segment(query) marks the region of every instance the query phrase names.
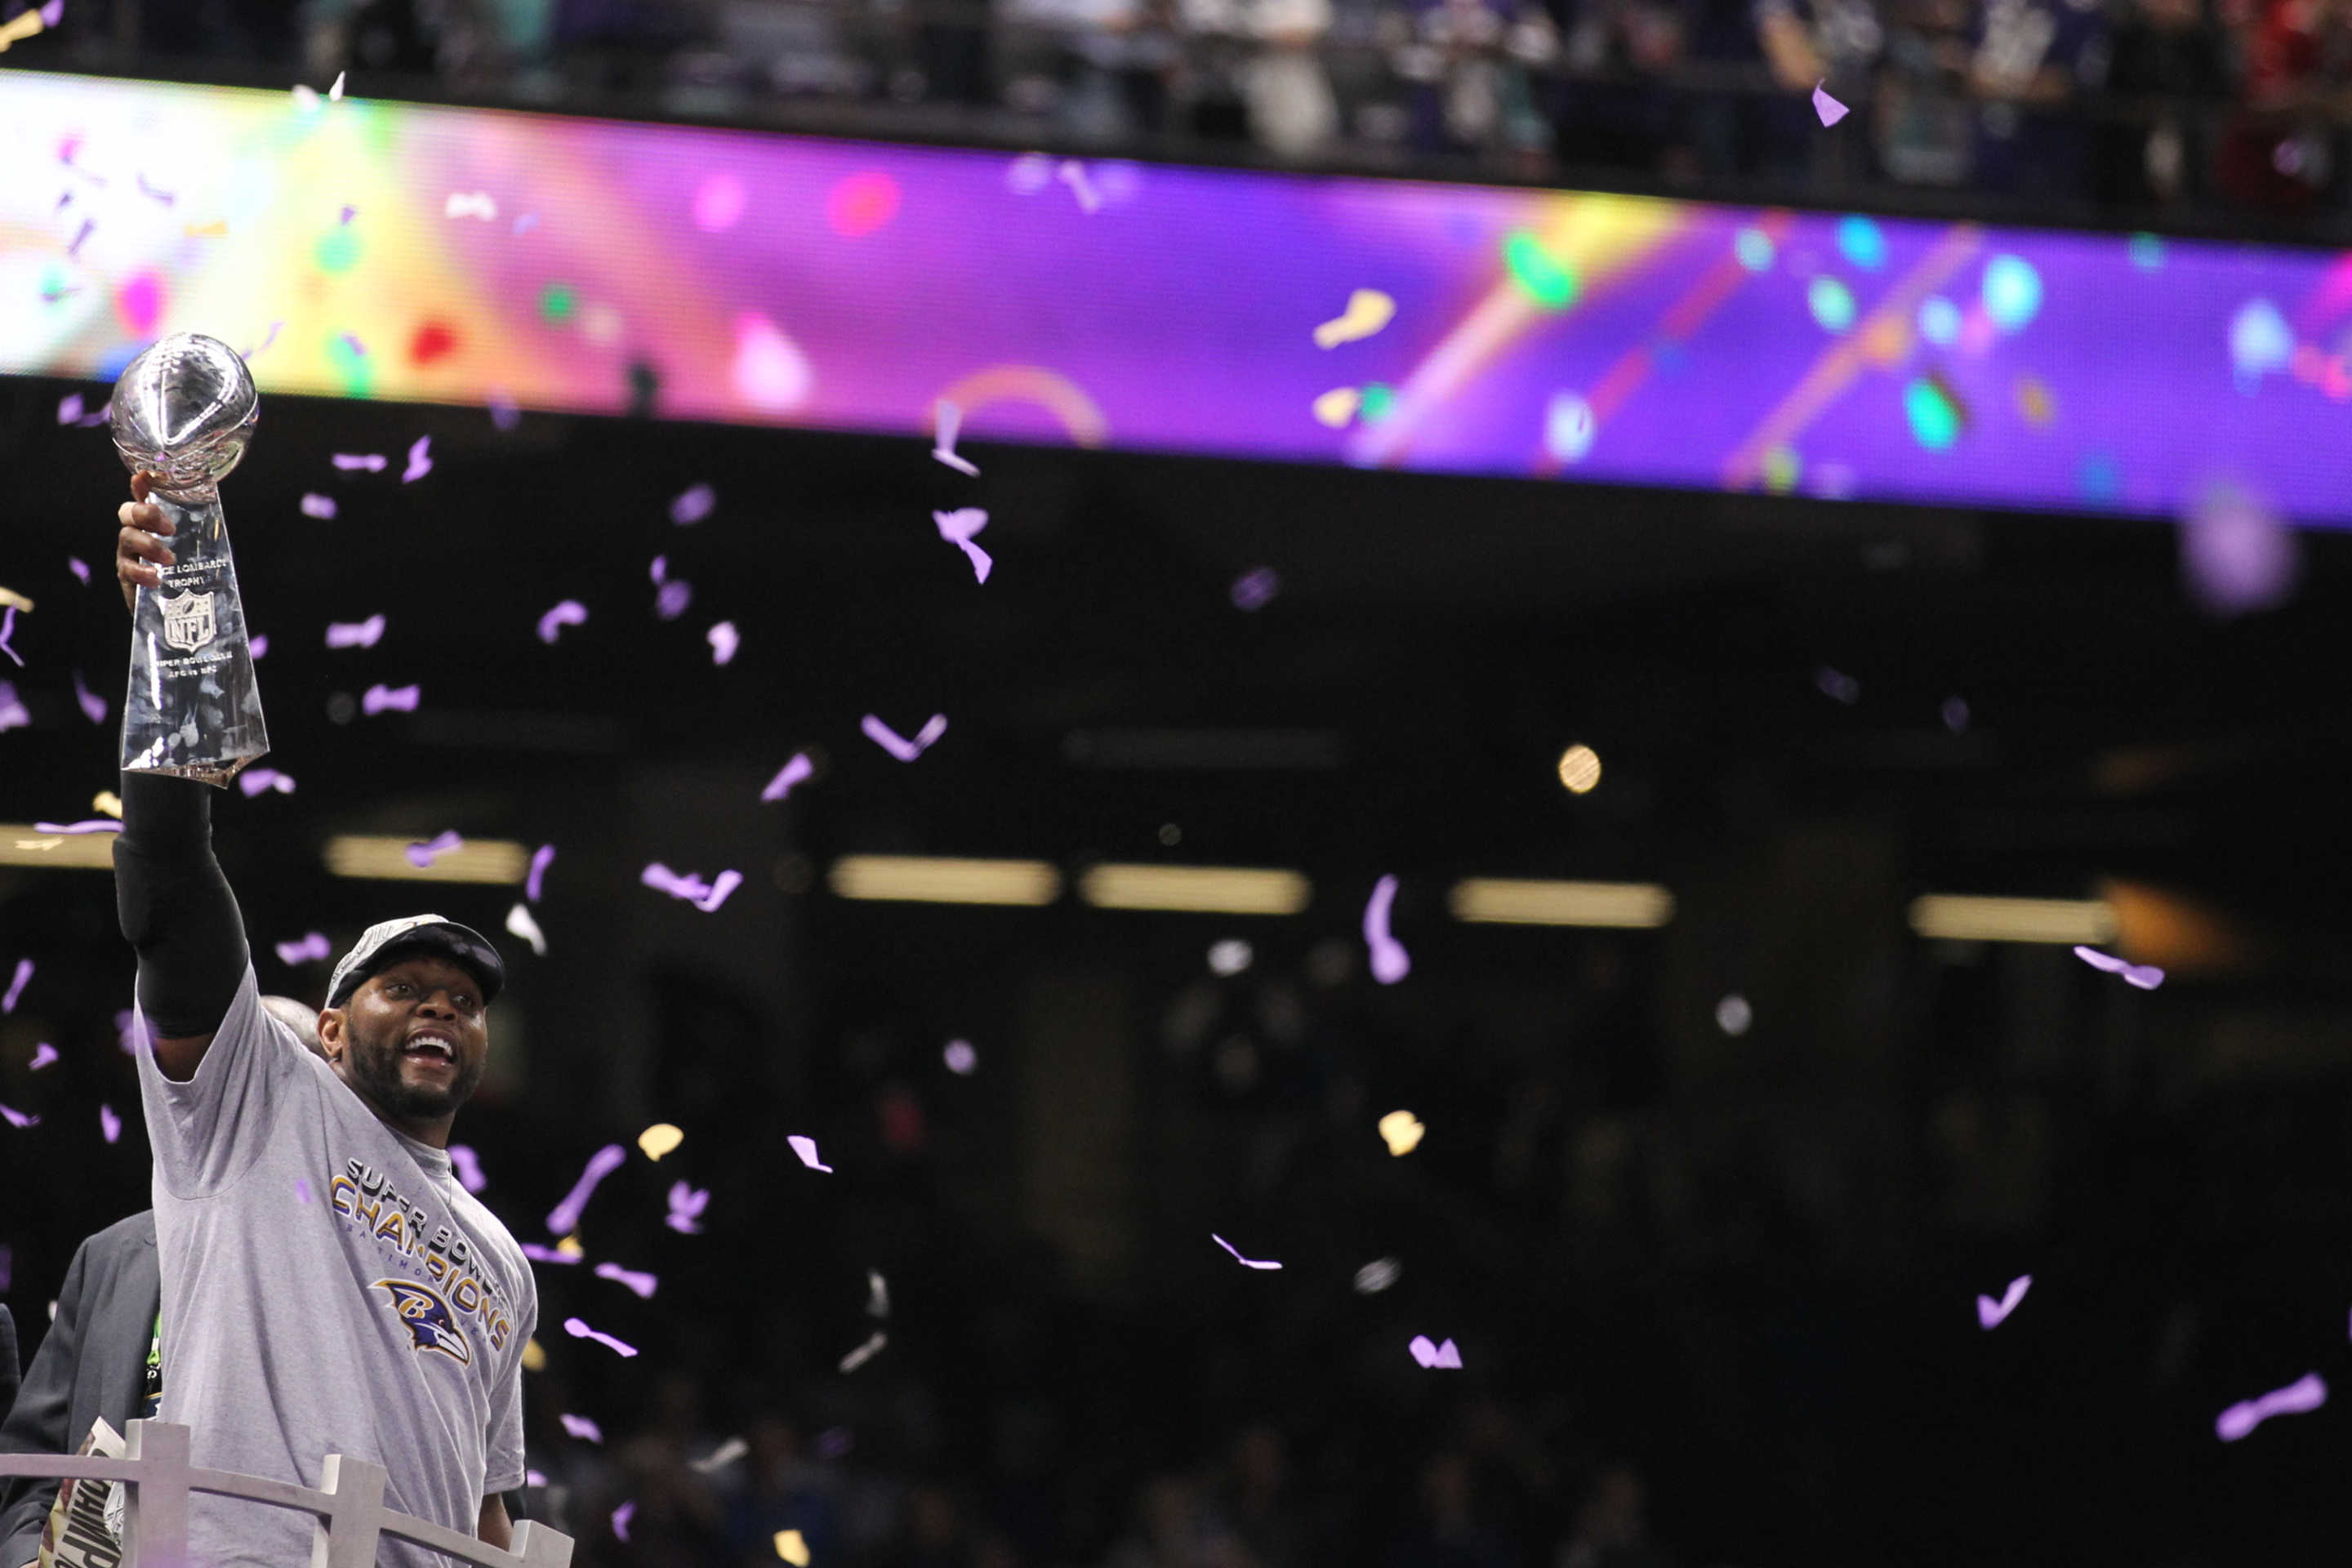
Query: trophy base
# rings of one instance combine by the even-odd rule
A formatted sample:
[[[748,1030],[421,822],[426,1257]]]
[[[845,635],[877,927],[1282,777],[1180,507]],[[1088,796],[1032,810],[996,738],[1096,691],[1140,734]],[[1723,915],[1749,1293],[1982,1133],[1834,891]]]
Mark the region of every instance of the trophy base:
[[[128,767],[123,771],[186,779],[225,789],[234,781],[236,775],[252,759],[242,759],[231,763],[216,766],[184,766]]]

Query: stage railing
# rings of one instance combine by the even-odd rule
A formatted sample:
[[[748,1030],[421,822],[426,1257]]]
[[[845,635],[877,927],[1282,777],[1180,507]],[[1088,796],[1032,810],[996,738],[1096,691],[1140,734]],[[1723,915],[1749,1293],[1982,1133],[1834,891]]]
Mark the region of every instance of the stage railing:
[[[378,1464],[333,1454],[326,1457],[321,1489],[192,1466],[190,1428],[152,1420],[131,1421],[123,1457],[0,1453],[0,1477],[117,1480],[128,1482],[123,1568],[186,1568],[189,1497],[195,1492],[238,1498],[312,1513],[318,1521],[310,1568],[375,1568],[379,1542],[386,1536],[424,1546],[483,1568],[569,1568],[573,1549],[572,1538],[533,1521],[516,1524],[510,1551],[393,1510],[383,1502],[388,1472]]]

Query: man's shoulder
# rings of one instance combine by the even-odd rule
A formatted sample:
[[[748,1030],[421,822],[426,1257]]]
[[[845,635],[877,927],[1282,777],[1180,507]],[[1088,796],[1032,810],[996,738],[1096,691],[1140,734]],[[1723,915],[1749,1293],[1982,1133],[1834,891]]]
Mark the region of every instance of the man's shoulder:
[[[156,1223],[154,1211],[151,1207],[131,1215],[89,1236],[82,1244],[83,1249],[94,1257],[113,1257],[130,1253],[142,1247],[152,1248],[156,1244]]]

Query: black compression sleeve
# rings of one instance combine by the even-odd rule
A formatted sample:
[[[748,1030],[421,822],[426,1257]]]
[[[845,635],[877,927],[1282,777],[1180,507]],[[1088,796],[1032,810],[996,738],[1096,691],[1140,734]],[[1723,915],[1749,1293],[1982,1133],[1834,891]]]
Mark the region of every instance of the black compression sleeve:
[[[154,1033],[169,1039],[207,1035],[217,1029],[242,981],[249,958],[240,910],[212,851],[210,834],[210,785],[153,773],[124,772],[121,784],[124,828],[114,844],[119,922],[139,957],[137,994]]]

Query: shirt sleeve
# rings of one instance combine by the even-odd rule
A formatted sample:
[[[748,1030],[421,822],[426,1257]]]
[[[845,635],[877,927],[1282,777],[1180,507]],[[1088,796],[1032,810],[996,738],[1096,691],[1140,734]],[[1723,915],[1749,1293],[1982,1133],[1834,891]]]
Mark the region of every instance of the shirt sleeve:
[[[526,1479],[522,1390],[524,1349],[536,1332],[538,1308],[535,1283],[526,1267],[523,1277],[530,1287],[510,1346],[502,1385],[492,1391],[490,1420],[486,1436],[486,1472],[483,1494],[502,1493],[522,1487]]]
[[[135,1057],[157,1180],[176,1198],[212,1196],[230,1186],[256,1163],[308,1053],[288,1027],[260,1005],[256,975],[248,963],[237,991],[193,1077],[182,1083],[164,1076],[150,1049],[139,1050]],[[136,1021],[137,1038],[148,1038],[143,1009]]]

